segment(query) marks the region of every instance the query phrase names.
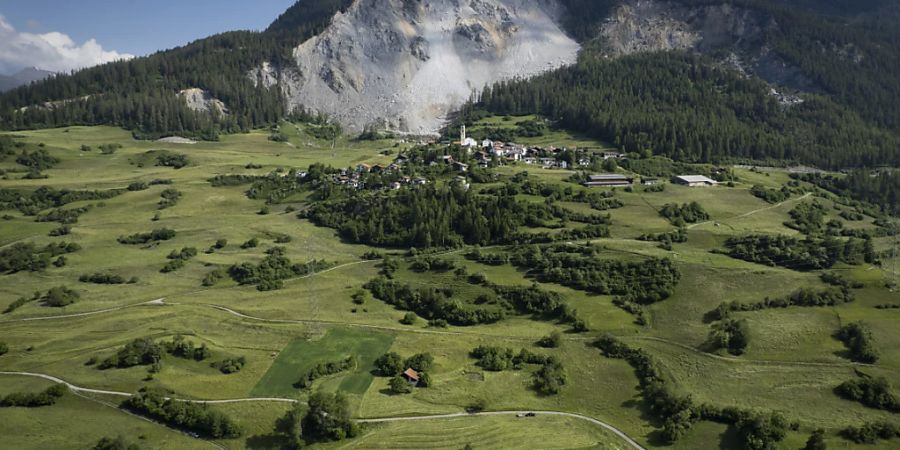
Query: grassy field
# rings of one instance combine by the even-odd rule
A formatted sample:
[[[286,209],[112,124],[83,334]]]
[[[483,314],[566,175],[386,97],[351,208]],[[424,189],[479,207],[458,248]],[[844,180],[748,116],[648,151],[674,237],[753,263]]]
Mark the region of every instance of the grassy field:
[[[802,272],[744,262],[715,252],[728,238],[752,232],[799,235],[784,225],[793,206],[813,198],[795,195],[783,204],[771,205],[749,194],[754,183],[777,189],[788,181],[787,174],[736,170],[739,180],[734,187],[689,188],[667,184],[664,192],[615,190],[624,207],[612,211],[611,237],[591,240],[604,248],[600,257],[632,260],[652,256],[672,258],[682,275],[673,296],[645,308],[646,326],[612,303],[614,298],[543,282],[541,288],[558,292],[590,327],[588,334],[571,334],[568,325],[523,315],[480,326],[433,328],[421,318],[411,326],[399,323],[405,312],[370,297],[355,305],[350,296],[379,273],[378,262],[360,259],[371,247],[343,242],[332,229],[317,227],[285,209],[305,207],[304,195],[270,207],[270,214],[258,214],[264,202],[246,197],[248,186],[212,187],[207,180],[221,174],[267,174],[277,169],[305,168],[316,161],[337,167],[388,162],[411,144],[399,141],[315,140],[302,125],[283,123],[289,143],[269,142],[267,131],[225,136],[219,141],[188,145],[133,140],[126,131],[107,127],[79,127],[15,133],[31,149],[42,147],[62,161],[41,180],[26,180],[12,158],[0,163],[7,172],[0,187],[27,192],[46,185],[57,189],[114,189],[139,181],[170,179],[172,183],[97,201],[71,202],[64,209],[93,205],[63,237],[47,236],[59,223],[40,223],[16,210],[0,211],[0,250],[22,241],[41,245],[62,241],[78,243],[83,249],[69,255],[65,267],[0,275],[0,311],[19,298],[60,285],[77,290],[81,299],[65,308],[51,308],[34,301],[0,317],[0,338],[11,350],[0,358],[0,371],[42,372],[85,387],[126,392],[148,387],[166,388],[182,398],[221,399],[306,396],[292,386],[302,372],[315,364],[356,356],[359,364],[353,371],[320,379],[313,389],[347,393],[356,418],[456,413],[478,402],[490,410],[553,410],[583,414],[612,424],[649,448],[661,448],[658,424],[644,407],[633,368],[623,361],[604,358],[590,341],[607,332],[650,353],[679,392],[691,395],[697,402],[781,412],[801,428],[790,432],[782,448],[800,448],[812,429],[823,427],[829,431],[829,448],[854,448],[835,434],[842,426],[896,417],[837,397],[832,389],[861,371],[900,384],[900,309],[876,309],[875,305],[900,304],[900,295],[884,287],[894,278],[891,259],[883,266],[837,266],[834,270],[864,284],[853,303],[832,307],[774,309],[734,314],[748,322],[752,338],[744,356],[703,352],[710,329],[703,316],[723,301],[755,302],[786,295],[800,287],[825,288],[818,271]],[[476,448],[624,448],[624,443],[593,425],[565,418],[466,418],[371,425],[356,439],[314,448],[461,448],[469,442]],[[86,448],[105,435],[140,436],[143,448],[211,448],[208,444],[85,398],[69,394],[57,405],[38,409],[0,408],[0,432],[9,448]],[[262,260],[267,249],[281,245],[295,264],[323,258],[335,268],[311,276],[287,280],[282,290],[262,292],[226,279],[210,287],[200,282],[213,269]],[[568,381],[559,396],[541,396],[532,387],[533,365],[517,371],[489,372],[477,367],[468,352],[485,343],[553,355],[563,361]],[[167,341],[177,334],[211,349],[211,359],[201,362],[165,355],[161,370],[149,378],[146,366],[101,370],[87,361],[109,357],[131,340],[147,336]],[[246,431],[241,438],[222,442],[227,448],[275,448],[284,442],[272,429],[288,407],[285,403],[250,402],[214,406],[236,419]],[[390,395],[387,378],[371,375],[373,360],[388,350],[407,357],[425,351],[435,356],[434,386],[408,395]],[[698,202],[712,217],[687,229],[688,241],[665,249],[637,237],[675,229],[657,213],[664,204]],[[854,367],[843,355],[843,345],[831,336],[841,324],[861,320],[869,324],[882,358],[872,367]],[[470,302],[488,290],[456,278],[452,271],[416,273],[403,258],[395,279],[419,287],[451,287],[459,300]],[[498,284],[528,286],[535,282],[529,273],[509,265],[492,266],[464,259],[464,249],[441,256]],[[733,428],[701,421],[672,449],[737,448]],[[582,189],[565,180],[574,172],[517,165],[495,170],[504,177],[526,170],[540,181]],[[115,238],[162,227],[177,230],[175,238],[152,246],[120,245]],[[527,144],[605,148],[606,144],[556,130]],[[160,273],[168,253],[195,246],[200,253],[175,273]],[[0,393],[46,389],[47,382],[0,375]],[[191,164],[181,169],[155,166],[148,153],[157,149],[187,155]],[[135,284],[101,285],[78,282],[80,275],[97,272],[139,278]],[[209,363],[241,356],[248,362],[240,372],[226,376]],[[175,207],[157,210],[162,190],[174,187],[184,194]],[[559,349],[540,349],[535,342],[553,331],[565,332]],[[517,120],[492,117],[475,126],[514,127]],[[847,207],[819,197],[832,220]],[[559,202],[560,206],[585,214],[595,213],[584,203]],[[113,155],[102,155],[96,147],[110,142],[123,145]],[[845,225],[848,229],[874,229],[872,217]],[[879,252],[892,247],[891,237],[875,240]],[[228,239],[225,248],[206,253],[217,239]],[[257,248],[240,248],[251,237],[261,240]],[[543,196],[521,196],[540,204]],[[77,414],[84,422],[77,425],[68,420]],[[290,236],[290,242],[275,243],[280,235]],[[570,221],[566,229],[584,226]]]
[[[295,340],[282,350],[270,368],[249,394],[253,397],[290,397],[296,395],[299,391],[292,385],[298,380],[300,375],[316,364],[341,361],[352,355],[357,359],[357,365],[353,371],[328,378],[328,384],[336,384],[336,388],[342,391],[355,394],[364,394],[372,380],[371,372],[374,368],[373,363],[376,357],[384,353],[390,347],[393,337],[383,333],[364,332],[359,330],[336,328],[330,328],[322,338],[315,340]]]

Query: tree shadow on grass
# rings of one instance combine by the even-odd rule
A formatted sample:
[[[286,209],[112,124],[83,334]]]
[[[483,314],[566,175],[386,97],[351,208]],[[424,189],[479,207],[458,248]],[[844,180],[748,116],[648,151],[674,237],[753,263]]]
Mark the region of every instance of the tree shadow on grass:
[[[276,433],[270,433],[272,434],[260,435],[256,435],[248,437],[245,442],[247,448],[254,450],[286,450],[296,448],[286,436]]]

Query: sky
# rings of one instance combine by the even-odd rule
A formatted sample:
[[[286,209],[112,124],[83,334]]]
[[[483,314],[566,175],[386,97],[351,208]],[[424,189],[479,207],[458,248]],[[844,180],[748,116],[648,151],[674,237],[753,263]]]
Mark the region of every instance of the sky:
[[[10,74],[25,67],[32,67],[59,72],[81,68],[125,58],[147,55],[156,51],[183,45],[197,39],[221,32],[243,29],[262,30],[297,0],[0,0],[0,74]]]

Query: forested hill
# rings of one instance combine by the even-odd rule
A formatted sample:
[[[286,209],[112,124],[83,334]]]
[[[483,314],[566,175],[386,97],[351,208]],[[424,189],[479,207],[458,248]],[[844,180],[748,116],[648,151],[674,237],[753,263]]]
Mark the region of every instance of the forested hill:
[[[500,113],[540,113],[560,121],[563,126],[588,132],[630,151],[651,151],[690,161],[711,161],[729,159],[789,159],[831,168],[859,166],[898,165],[900,124],[900,6],[890,0],[794,0],[790,2],[758,0],[559,0],[567,9],[561,20],[566,31],[584,46],[578,64],[529,80],[503,83],[486,90],[478,107]],[[76,125],[114,124],[132,130],[137,137],[152,138],[174,134],[213,140],[219,132],[238,132],[271,124],[286,116],[286,102],[278,88],[260,88],[247,74],[265,63],[286,67],[295,64],[290,53],[299,43],[325,29],[336,12],[347,9],[354,0],[300,0],[262,32],[228,32],[133,61],[113,63],[54,78],[0,95],[0,128],[11,130]],[[719,13],[738,10],[748,14],[730,16],[709,15],[716,26],[738,16],[752,19],[758,34],[748,37],[729,35],[715,44],[677,50],[636,47],[634,54],[610,55],[604,32],[624,4],[636,12],[638,25],[647,5],[666,19],[671,11],[687,11],[684,17],[703,16],[703,7]],[[744,77],[738,67],[725,63],[733,53],[751,62],[761,54],[775,55],[774,61],[795,71],[804,82],[801,104],[786,102],[771,93],[769,85],[755,78],[752,67]],[[175,93],[188,88],[201,88],[228,107],[227,115],[193,110]]]
[[[757,46],[768,46],[784,63],[798,69],[814,88],[801,96],[804,103],[785,105],[771,91],[771,86],[752,76],[747,77],[722,62],[733,49],[726,46],[704,49],[701,55],[693,51],[640,52],[617,58],[608,57],[605,37],[599,36],[598,15],[568,16],[569,25],[588,41],[577,65],[531,79],[502,83],[485,90],[478,104],[464,107],[460,119],[471,120],[479,109],[505,114],[539,113],[559,121],[559,125],[594,135],[628,151],[651,151],[687,161],[719,161],[741,159],[787,159],[830,168],[900,164],[900,27],[896,7],[882,0],[865,1],[857,8],[843,0],[800,2],[804,8],[792,8],[764,0],[733,0],[730,4],[759,14],[775,26],[768,27]],[[679,5],[690,7],[723,4],[718,0],[676,0]],[[604,16],[618,3],[601,1]],[[856,54],[848,58],[848,48]],[[455,136],[454,125],[448,129]]]
[[[264,32],[237,31],[224,33],[196,41],[185,46],[128,61],[111,63],[77,72],[69,76],[60,76],[0,95],[0,128],[7,129],[43,128],[70,125],[112,124],[133,130],[136,136],[150,138],[174,134],[213,140],[219,132],[238,132],[273,123],[285,116],[286,109],[280,92],[256,87],[246,73],[264,62],[279,64],[292,64],[290,53],[295,46],[324,29],[337,11],[346,8],[353,0],[302,0],[287,10]],[[201,88],[223,102],[230,110],[228,115],[213,117],[206,113],[193,111],[174,93],[187,88]]]

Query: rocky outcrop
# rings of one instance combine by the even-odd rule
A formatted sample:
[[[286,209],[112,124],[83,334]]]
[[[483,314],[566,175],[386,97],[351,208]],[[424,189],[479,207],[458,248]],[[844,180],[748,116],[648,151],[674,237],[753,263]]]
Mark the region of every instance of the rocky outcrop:
[[[791,66],[772,52],[765,42],[765,31],[778,27],[777,22],[757,12],[727,3],[702,6],[686,6],[680,3],[657,0],[625,0],[601,26],[600,36],[606,56],[618,57],[639,52],[678,50],[687,50],[703,52],[723,51],[728,55],[721,59],[722,63],[744,73],[758,76],[772,84],[782,86],[790,90],[816,90],[811,82],[803,76],[798,68]],[[784,104],[796,104],[797,100],[793,97]]]
[[[196,112],[202,112],[207,113],[214,111],[220,115],[227,115],[229,111],[226,105],[220,100],[212,96],[208,91],[198,88],[190,88],[179,91],[178,96],[182,98],[186,101],[188,108]]]
[[[579,45],[562,31],[558,24],[562,9],[557,0],[357,0],[346,12],[337,14],[324,32],[293,49],[295,68],[278,68],[265,63],[248,74],[258,85],[280,89],[289,106],[328,114],[348,129],[358,131],[369,125],[382,124],[394,130],[419,134],[434,132],[442,126],[448,114],[485,86],[504,79],[531,76],[575,62]]]

